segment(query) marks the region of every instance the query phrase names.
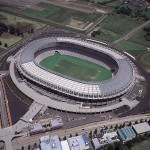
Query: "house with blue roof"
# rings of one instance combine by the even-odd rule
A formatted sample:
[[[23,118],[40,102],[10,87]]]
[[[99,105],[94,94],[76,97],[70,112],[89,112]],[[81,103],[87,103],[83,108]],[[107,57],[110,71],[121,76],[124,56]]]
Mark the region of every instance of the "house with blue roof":
[[[120,138],[123,142],[127,142],[127,141],[131,140],[136,137],[136,133],[134,131],[131,126],[125,126],[125,127],[118,130],[117,132]]]

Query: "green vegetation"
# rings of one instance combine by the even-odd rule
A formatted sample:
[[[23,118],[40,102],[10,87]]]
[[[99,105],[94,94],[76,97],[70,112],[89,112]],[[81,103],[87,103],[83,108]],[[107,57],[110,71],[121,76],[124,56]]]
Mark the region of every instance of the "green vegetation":
[[[36,10],[29,8],[27,8],[21,11],[21,13],[26,15],[35,17],[39,18],[53,21],[57,22],[61,22],[61,23],[71,18],[72,17],[76,17],[81,19],[85,21],[95,21],[98,17],[102,16],[97,14],[92,13],[91,15],[91,13],[87,13],[83,12],[70,9],[59,6],[58,6],[51,4],[43,2],[40,3],[36,5],[40,8],[42,8],[42,10]]]
[[[148,53],[145,53],[139,57],[138,58],[139,63],[140,63],[145,70],[150,73],[150,52],[146,52]]]
[[[143,30],[140,31],[132,37],[129,39],[129,41],[142,45],[149,47],[150,47],[150,41],[147,40],[145,36],[146,34],[147,33]]]
[[[0,15],[4,17],[5,18],[7,18],[2,21],[5,22],[7,24],[16,24],[19,22],[25,23],[23,22],[33,24],[35,30],[41,28],[45,26],[45,24],[44,24],[30,20],[20,17],[19,17],[5,13],[1,12]]]
[[[0,37],[0,41],[2,42],[2,47],[6,47],[4,46],[5,44],[6,43],[8,47],[21,40],[21,37],[16,36],[12,35],[10,36],[8,37],[10,38],[4,38]]]
[[[149,31],[149,27],[144,28],[143,30],[141,30],[136,34],[127,40],[128,41],[123,41],[117,44],[116,46],[118,49],[126,51],[132,55],[137,57],[138,56],[142,54],[143,53],[147,52],[147,51],[150,46],[150,42],[148,38],[147,39]]]
[[[52,56],[48,57],[41,61],[40,65],[44,66],[46,68],[57,72],[65,75],[68,76],[81,80],[88,81],[100,81],[105,80],[111,78],[111,71],[103,67],[98,65],[79,58],[74,57],[66,55],[61,55],[58,53],[56,53]]]
[[[5,47],[5,48],[10,46],[21,40],[24,36],[28,35],[28,33],[32,33],[33,31],[41,28],[45,26],[45,24],[44,24],[30,20],[23,18],[19,17],[9,14],[1,12],[0,17],[0,26],[1,24],[0,35],[1,47]],[[30,30],[31,31],[27,33],[28,30]]]
[[[5,10],[16,12],[20,11],[22,9],[20,7],[16,7],[11,5],[3,4],[1,4],[0,7],[1,8]]]
[[[141,143],[140,143],[130,149],[133,150],[149,150],[150,148],[150,139],[148,140],[146,140]]]
[[[121,4],[123,3],[119,3],[121,2],[117,0],[106,4],[108,6],[114,7],[119,6],[123,5]]]
[[[147,47],[139,44],[128,41],[123,41],[116,45],[116,48],[121,49],[119,50],[125,51],[129,53],[134,56],[137,56],[141,54],[142,53],[143,53],[147,51]]]
[[[102,21],[99,25],[99,29],[101,33],[101,34],[95,36],[96,38],[101,39],[103,40],[112,42],[112,41],[116,40],[122,36],[126,34],[136,27],[142,23],[144,22],[142,20],[138,20],[134,19],[129,16],[123,15],[118,14],[114,12],[114,13],[111,14]]]

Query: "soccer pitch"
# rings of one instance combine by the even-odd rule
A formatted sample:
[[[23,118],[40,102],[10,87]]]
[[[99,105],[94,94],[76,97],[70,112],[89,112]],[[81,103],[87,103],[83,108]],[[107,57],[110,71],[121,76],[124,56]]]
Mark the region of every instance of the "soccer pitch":
[[[74,57],[67,55],[62,55],[58,53],[56,53],[52,56],[50,56],[44,59],[39,64],[47,69],[52,70],[56,72],[60,73],[73,78],[85,81],[101,81],[106,80],[112,77],[112,74],[110,70],[108,70],[102,66],[98,65],[82,59],[75,57]]]

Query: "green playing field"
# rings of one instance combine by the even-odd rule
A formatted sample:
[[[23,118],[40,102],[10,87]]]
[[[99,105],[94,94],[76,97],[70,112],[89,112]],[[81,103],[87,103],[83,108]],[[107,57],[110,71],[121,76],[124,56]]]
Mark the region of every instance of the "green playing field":
[[[56,53],[52,56],[50,56],[44,59],[39,64],[47,69],[52,70],[56,72],[60,73],[73,78],[85,81],[99,81],[106,80],[112,77],[112,75],[111,71],[101,66],[90,62],[79,58],[66,55],[61,55],[58,53]]]

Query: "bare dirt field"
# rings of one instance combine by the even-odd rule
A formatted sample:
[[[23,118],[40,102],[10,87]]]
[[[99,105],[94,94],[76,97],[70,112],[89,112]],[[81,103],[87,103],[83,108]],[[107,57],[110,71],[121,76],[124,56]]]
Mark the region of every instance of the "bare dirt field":
[[[74,28],[83,29],[90,23],[85,21],[80,20],[77,18],[72,17],[72,18],[67,21],[68,22],[67,25],[73,27]]]

